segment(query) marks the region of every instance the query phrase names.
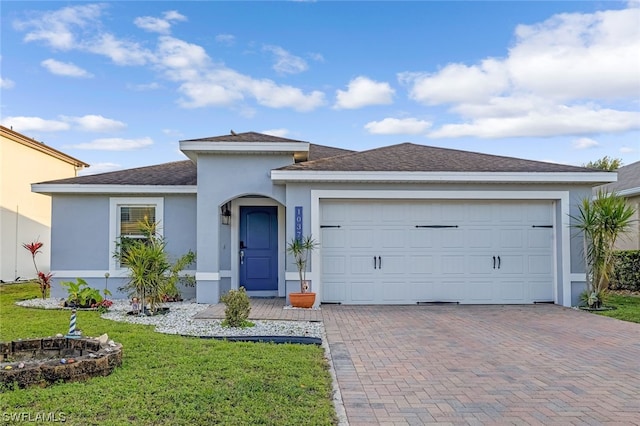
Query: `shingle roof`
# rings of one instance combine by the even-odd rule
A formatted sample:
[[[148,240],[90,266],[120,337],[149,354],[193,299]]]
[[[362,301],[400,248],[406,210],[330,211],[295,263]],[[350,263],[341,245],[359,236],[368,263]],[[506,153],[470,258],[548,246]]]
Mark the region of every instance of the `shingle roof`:
[[[251,142],[255,143],[266,142],[296,142],[309,143],[304,141],[290,139],[254,132],[245,132],[243,133],[231,134],[227,135],[194,139],[183,140],[180,142]]]
[[[636,188],[640,188],[640,161],[622,167],[617,170],[618,174],[618,178],[617,182],[605,185],[604,188],[609,191],[615,191],[617,192],[629,189]]]
[[[196,166],[191,160],[184,160],[156,165],[97,174],[57,180],[45,182],[48,184],[73,184],[96,185],[197,185],[197,171]],[[316,159],[353,152],[354,151],[320,145],[310,144],[309,151],[309,157]]]
[[[156,165],[91,175],[45,182],[48,184],[74,184],[97,185],[196,185],[197,181],[197,172],[195,164],[189,160],[184,160]]]
[[[400,144],[313,161],[304,162],[280,168],[279,170],[342,171],[395,171],[418,172],[586,172],[597,172],[599,171],[580,167],[543,162],[443,148],[418,145],[411,143]]]

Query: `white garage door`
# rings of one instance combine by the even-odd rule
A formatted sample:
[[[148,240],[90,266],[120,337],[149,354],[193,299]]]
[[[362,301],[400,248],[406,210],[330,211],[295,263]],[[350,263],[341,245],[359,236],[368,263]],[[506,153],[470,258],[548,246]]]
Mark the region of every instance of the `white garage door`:
[[[546,201],[384,201],[357,201],[323,200],[321,204],[321,271],[323,302],[339,302],[347,304],[398,304],[422,302],[456,302],[470,304],[514,304],[553,301],[554,238],[552,202]]]

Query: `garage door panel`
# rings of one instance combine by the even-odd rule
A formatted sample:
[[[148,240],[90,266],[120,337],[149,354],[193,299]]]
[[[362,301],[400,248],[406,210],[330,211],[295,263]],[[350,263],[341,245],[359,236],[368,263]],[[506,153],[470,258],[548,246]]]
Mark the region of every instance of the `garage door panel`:
[[[530,255],[528,258],[529,265],[528,272],[531,275],[548,275],[552,273],[552,265],[553,267],[552,258],[550,255]]]
[[[393,201],[384,200],[332,201],[326,204],[323,199],[320,210],[323,224],[333,227],[323,228],[321,246],[323,301],[364,304],[431,302],[435,301],[469,303],[525,303],[553,300],[554,264],[554,237],[556,230],[551,227],[555,215],[552,202],[532,201],[469,201],[415,200]],[[382,270],[377,262],[378,256],[382,262]]]
[[[375,285],[373,281],[352,281],[350,287],[350,301],[357,303],[379,303],[375,296],[376,287],[380,287]]]
[[[349,233],[349,242],[348,247],[358,249],[358,248],[373,249],[374,247],[374,238],[375,234],[374,230],[370,229],[352,229]]]
[[[464,274],[465,266],[465,255],[443,254],[441,257],[441,273],[445,275],[457,275]]]
[[[481,280],[473,279],[468,282],[465,291],[465,301],[476,303],[489,303],[495,299],[494,293],[495,287],[495,283],[490,280]]]
[[[435,272],[434,265],[434,255],[413,255],[409,257],[409,273],[413,275],[418,274],[432,274]]]
[[[471,255],[467,257],[467,270],[472,274],[484,275],[488,275],[493,274],[495,270],[493,267],[493,260],[491,256],[485,255]]]
[[[322,266],[322,270],[323,276],[328,277],[336,275],[340,276],[344,276],[347,271],[346,264],[346,259],[347,259],[345,255],[328,255],[323,257]]]
[[[411,300],[411,297],[409,291],[409,284],[403,281],[383,281],[381,288],[382,288],[382,296],[383,302],[388,303],[394,303],[407,302]]]
[[[390,229],[387,228],[377,232],[380,233],[382,240],[380,244],[382,248],[406,248],[406,242],[405,229],[392,228]]]
[[[503,275],[506,274],[515,274],[522,275],[526,273],[525,264],[525,255],[517,255],[503,255],[499,256],[498,263],[498,268],[500,268],[495,270]]]
[[[347,235],[345,229],[333,228],[327,228],[322,230],[322,236],[321,243],[323,248],[345,248],[347,240]]]
[[[327,279],[323,281],[323,300],[326,302],[345,302],[346,300],[347,293],[346,291],[348,287],[344,281],[332,281]]]
[[[443,248],[461,248],[465,247],[465,232],[460,229],[439,229],[434,233],[439,234],[439,239]]]
[[[374,256],[364,255],[352,255],[348,257],[349,261],[349,270],[350,274],[355,275],[372,275],[374,270]]]

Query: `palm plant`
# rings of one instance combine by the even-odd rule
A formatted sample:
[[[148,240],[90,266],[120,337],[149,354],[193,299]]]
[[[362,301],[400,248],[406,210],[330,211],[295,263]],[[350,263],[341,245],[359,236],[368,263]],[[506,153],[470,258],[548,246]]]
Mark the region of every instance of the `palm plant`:
[[[298,270],[300,279],[301,293],[306,293],[308,290],[308,285],[306,279],[306,267],[309,261],[310,254],[319,244],[313,239],[311,235],[309,235],[302,238],[293,238],[287,245],[287,252],[293,255],[295,264]]]
[[[635,212],[634,208],[628,205],[624,198],[614,193],[607,193],[600,189],[593,199],[583,199],[579,207],[579,215],[570,217],[576,222],[572,226],[582,232],[583,238],[583,249],[585,260],[587,287],[589,304],[601,302],[600,297],[608,288],[613,265],[614,246],[619,236],[627,230],[633,221],[632,218]]]
[[[142,312],[145,312],[145,303],[149,303],[149,311],[154,312],[163,301],[163,296],[178,294],[177,284],[182,281],[189,285],[195,283],[192,276],[180,277],[180,272],[195,261],[195,254],[191,251],[180,257],[175,263],[171,263],[165,250],[167,242],[157,234],[157,224],[146,220],[139,223],[140,230],[145,239],[133,239],[122,236],[118,244],[118,248],[114,256],[129,269],[129,281],[123,288],[129,291],[130,295],[138,297],[142,304]]]

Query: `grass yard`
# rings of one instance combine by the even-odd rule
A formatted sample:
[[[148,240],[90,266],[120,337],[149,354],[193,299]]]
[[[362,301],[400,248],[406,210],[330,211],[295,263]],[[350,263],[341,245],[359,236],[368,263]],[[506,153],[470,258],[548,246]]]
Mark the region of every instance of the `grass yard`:
[[[598,314],[626,321],[640,323],[640,295],[626,295],[613,293],[609,293],[605,299],[605,305],[616,307],[615,310],[600,312]]]
[[[314,345],[239,343],[183,337],[156,333],[152,327],[103,320],[95,311],[79,311],[78,326],[86,336],[97,336],[107,332],[111,339],[123,344],[123,365],[107,377],[98,377],[85,382],[58,384],[49,387],[12,390],[0,389],[0,413],[30,413],[33,418],[39,413],[64,413],[67,425],[131,425],[201,425],[208,424],[242,425],[251,424],[280,425],[335,425],[336,419],[331,399],[331,379],[322,349]],[[39,296],[38,285],[24,284],[0,285],[0,341],[8,341],[22,338],[45,337],[68,331],[70,311],[32,309],[15,306],[15,301]]]

